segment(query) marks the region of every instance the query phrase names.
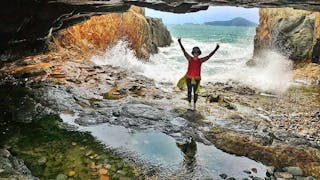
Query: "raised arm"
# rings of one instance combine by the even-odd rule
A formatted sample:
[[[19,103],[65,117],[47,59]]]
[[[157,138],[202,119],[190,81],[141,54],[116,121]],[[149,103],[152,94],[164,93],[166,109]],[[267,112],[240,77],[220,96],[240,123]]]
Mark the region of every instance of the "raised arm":
[[[181,42],[181,38],[179,38],[178,41],[181,48],[184,54],[184,55],[188,60],[192,58],[185,50]]]
[[[216,47],[209,55],[202,58],[200,60],[202,63],[210,59],[215,53],[219,48],[220,47],[218,43]]]

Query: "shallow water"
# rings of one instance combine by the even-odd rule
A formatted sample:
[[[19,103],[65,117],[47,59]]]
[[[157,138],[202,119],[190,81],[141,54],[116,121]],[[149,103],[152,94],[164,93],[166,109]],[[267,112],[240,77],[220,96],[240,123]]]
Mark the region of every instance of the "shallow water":
[[[91,134],[108,147],[117,151],[125,154],[126,157],[134,158],[137,163],[138,162],[162,169],[155,174],[158,176],[162,176],[166,177],[170,176],[174,177],[199,178],[210,177],[216,179],[220,178],[219,175],[225,173],[230,177],[243,178],[250,176],[242,171],[249,170],[255,167],[259,172],[256,174],[252,174],[253,176],[264,177],[267,168],[262,164],[245,157],[240,157],[223,152],[212,145],[206,145],[202,143],[196,142],[192,139],[182,144],[177,142],[174,138],[165,134],[164,133],[152,130],[142,131],[135,131],[124,127],[105,124],[90,126],[82,126],[76,125],[73,121],[77,116],[62,114],[61,117],[66,124],[75,125],[81,130],[91,132]]]

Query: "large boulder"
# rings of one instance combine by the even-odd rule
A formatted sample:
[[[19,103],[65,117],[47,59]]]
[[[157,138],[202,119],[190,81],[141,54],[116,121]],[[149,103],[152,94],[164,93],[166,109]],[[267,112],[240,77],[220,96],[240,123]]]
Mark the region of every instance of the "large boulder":
[[[155,18],[147,17],[147,21],[149,25],[150,29],[150,33],[152,42],[153,43],[158,47],[162,47],[170,45],[172,43],[172,39],[170,33],[167,29],[165,25],[163,23],[161,19],[157,18]]]
[[[271,32],[271,44],[278,50],[289,57],[293,60],[298,61],[310,58],[313,45],[314,24],[315,14],[311,14],[306,16],[290,17],[285,17],[280,19],[274,26]]]
[[[298,63],[305,60],[310,60],[312,55],[313,48],[315,44],[316,39],[320,37],[320,16],[318,12],[307,11],[303,10],[295,10],[291,8],[262,8],[259,13],[260,17],[258,27],[257,27],[254,45],[254,59],[258,59],[259,55],[260,57],[266,49],[271,49],[277,51]]]

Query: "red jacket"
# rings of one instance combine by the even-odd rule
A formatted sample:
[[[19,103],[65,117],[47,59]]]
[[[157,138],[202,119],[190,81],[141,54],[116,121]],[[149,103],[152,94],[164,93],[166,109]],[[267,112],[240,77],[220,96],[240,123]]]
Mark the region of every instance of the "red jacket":
[[[196,80],[201,80],[201,63],[200,59],[196,58],[192,58],[188,60],[188,68],[187,75],[186,75],[188,79],[190,79],[194,78]]]

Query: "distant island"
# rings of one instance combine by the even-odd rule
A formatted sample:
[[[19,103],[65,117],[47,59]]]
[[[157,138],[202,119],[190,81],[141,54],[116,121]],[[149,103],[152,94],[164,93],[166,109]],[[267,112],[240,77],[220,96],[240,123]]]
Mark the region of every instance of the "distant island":
[[[183,25],[200,25],[198,23],[186,22],[188,23],[184,23]]]
[[[246,19],[241,17],[237,17],[231,20],[225,21],[218,21],[206,22],[203,24],[207,25],[224,26],[256,26],[257,24]]]

